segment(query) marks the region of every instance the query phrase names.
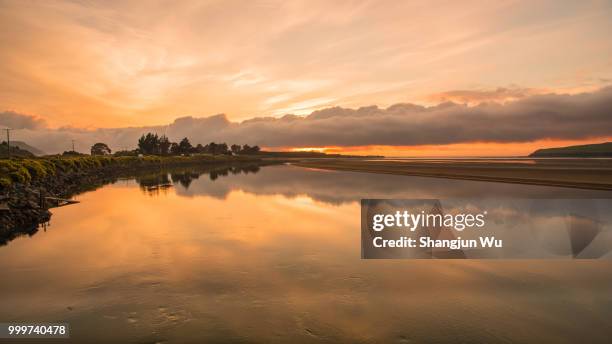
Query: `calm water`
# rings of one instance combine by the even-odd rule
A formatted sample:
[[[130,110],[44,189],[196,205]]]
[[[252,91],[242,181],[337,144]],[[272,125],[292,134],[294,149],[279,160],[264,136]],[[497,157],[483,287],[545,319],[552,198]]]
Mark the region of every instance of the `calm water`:
[[[470,261],[360,260],[360,198],[534,197],[610,197],[610,193],[548,187],[312,170],[289,166],[270,166],[248,171],[218,171],[212,174],[186,170],[119,181],[76,197],[80,204],[54,209],[50,226],[30,237],[19,237],[0,248],[0,321],[67,322],[72,326],[72,342],[186,343],[221,342],[362,342],[366,343],[491,342],[608,342],[612,332],[612,263],[608,260],[580,261]]]

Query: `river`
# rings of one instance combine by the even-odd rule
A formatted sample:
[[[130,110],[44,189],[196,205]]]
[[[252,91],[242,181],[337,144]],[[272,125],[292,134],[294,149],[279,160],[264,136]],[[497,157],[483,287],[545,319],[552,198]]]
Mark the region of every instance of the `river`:
[[[70,323],[72,342],[162,343],[242,342],[247,343],[301,342],[404,343],[453,342],[607,342],[612,335],[612,260],[360,260],[360,198],[443,198],[462,197],[611,198],[609,192],[550,187],[318,170],[281,165],[242,170],[232,169],[213,172],[182,169],[121,180],[75,197],[81,203],[54,209],[50,223],[31,236],[21,236],[0,247],[0,321],[61,322]]]

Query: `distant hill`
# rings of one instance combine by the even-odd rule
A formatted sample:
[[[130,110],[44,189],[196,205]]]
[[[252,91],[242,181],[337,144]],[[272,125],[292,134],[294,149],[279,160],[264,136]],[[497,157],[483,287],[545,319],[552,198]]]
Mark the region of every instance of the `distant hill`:
[[[46,153],[37,148],[27,144],[25,142],[19,141],[11,141],[11,146],[14,146],[19,148],[19,149],[28,151],[37,156],[41,156],[46,154]]]
[[[13,146],[13,143],[11,142],[10,150],[12,158],[13,157],[24,157],[22,158],[30,157],[34,157],[34,154],[27,150],[22,149],[17,146]],[[2,142],[1,144],[0,142],[0,158],[4,158],[8,156],[7,151],[7,146],[6,142]]]
[[[563,147],[542,149],[537,150],[529,155],[531,157],[612,157],[612,142],[605,142],[607,143],[593,144],[579,145]]]

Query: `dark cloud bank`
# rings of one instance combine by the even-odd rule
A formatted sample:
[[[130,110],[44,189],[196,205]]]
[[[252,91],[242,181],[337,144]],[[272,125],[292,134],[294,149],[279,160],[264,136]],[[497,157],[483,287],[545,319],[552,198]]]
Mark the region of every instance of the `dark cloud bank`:
[[[77,140],[77,148],[84,152],[94,143],[100,141],[108,143],[113,149],[133,148],[138,137],[144,132],[152,131],[169,136],[174,141],[186,136],[194,143],[206,143],[212,141],[255,144],[268,147],[307,146],[419,145],[428,144],[445,144],[481,141],[500,142],[526,142],[544,138],[565,139],[576,139],[612,136],[612,87],[607,87],[595,92],[572,95],[536,95],[506,104],[488,103],[470,107],[453,103],[444,103],[430,108],[412,104],[397,104],[383,110],[375,106],[350,109],[337,107],[316,111],[305,117],[287,115],[281,118],[264,117],[256,118],[239,123],[229,121],[224,114],[203,118],[183,117],[166,126],[88,130],[70,128],[64,129],[46,129],[43,121],[30,116],[9,112],[0,113],[0,127],[8,126],[22,129],[14,132],[16,139],[27,142],[49,153],[55,153],[68,149],[71,139]]]
[[[46,127],[46,122],[42,119],[37,118],[33,116],[28,115],[24,115],[13,111],[5,111],[0,113],[0,126],[1,128],[26,129],[33,129],[42,128]]]

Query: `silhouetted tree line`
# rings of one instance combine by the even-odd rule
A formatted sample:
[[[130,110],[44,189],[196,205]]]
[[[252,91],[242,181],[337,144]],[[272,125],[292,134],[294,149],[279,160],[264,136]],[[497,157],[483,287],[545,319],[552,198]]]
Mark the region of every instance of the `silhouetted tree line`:
[[[204,145],[198,144],[194,147],[186,137],[182,139],[179,143],[171,142],[165,135],[159,136],[153,133],[147,133],[146,135],[142,135],[138,141],[138,151],[143,154],[156,155],[175,155],[200,153],[211,154],[257,154],[260,150],[259,146],[240,145],[234,144],[230,147],[225,143],[218,143],[212,142],[203,146]]]

